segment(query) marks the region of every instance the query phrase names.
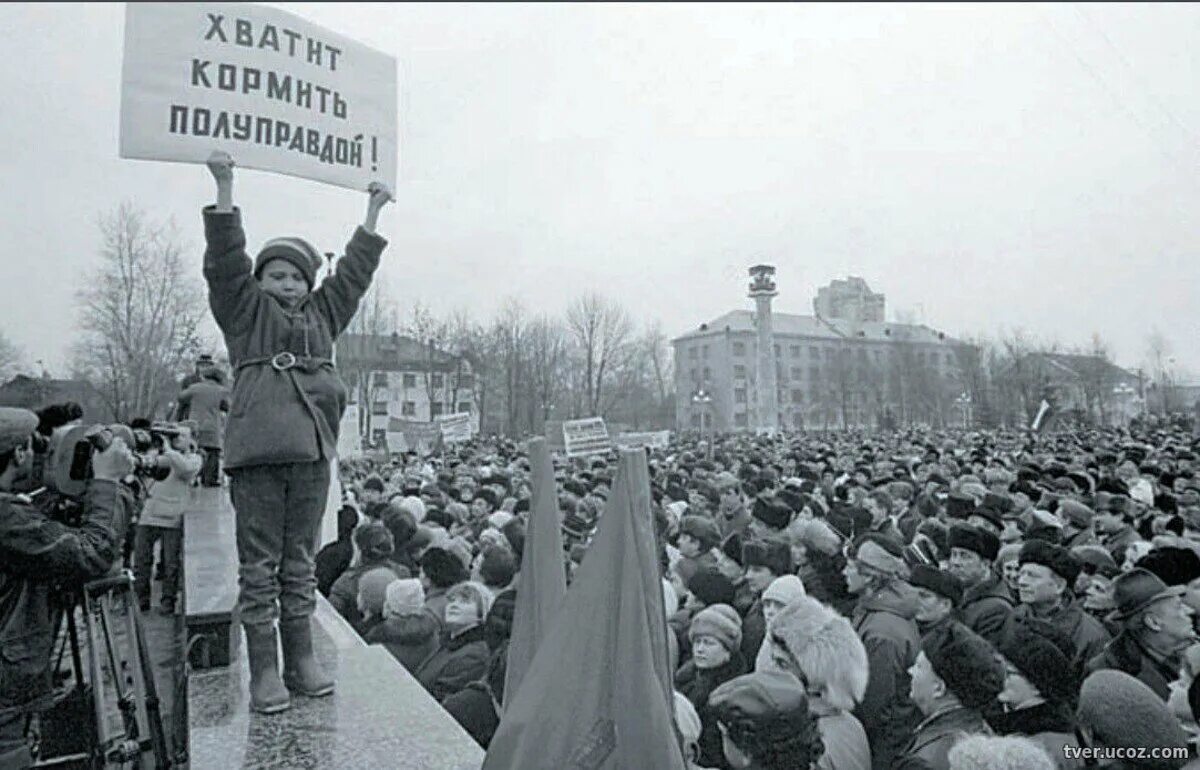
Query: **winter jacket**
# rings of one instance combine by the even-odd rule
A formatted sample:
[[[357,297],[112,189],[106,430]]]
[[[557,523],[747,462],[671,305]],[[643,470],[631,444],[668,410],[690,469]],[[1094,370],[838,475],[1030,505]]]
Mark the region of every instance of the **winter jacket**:
[[[1089,660],[1087,664],[1087,674],[1103,669],[1114,669],[1122,671],[1138,679],[1148,686],[1165,701],[1169,696],[1169,684],[1178,677],[1180,660],[1162,659],[1152,653],[1132,634],[1127,631],[1122,631],[1105,646],[1102,652]]]
[[[992,575],[979,584],[972,586],[964,591],[959,613],[963,624],[994,645],[999,646],[1008,636],[1015,602],[1008,589],[998,575]]]
[[[221,449],[223,442],[225,415],[230,409],[230,390],[225,386],[210,380],[204,380],[184,388],[178,399],[177,415],[186,413],[197,426],[195,434],[197,443],[200,447],[210,449]]]
[[[855,713],[867,733],[872,749],[873,767],[877,770],[889,770],[919,718],[919,714],[909,698],[910,679],[908,671],[915,661],[920,648],[918,633],[913,620],[916,608],[912,589],[907,583],[897,582],[863,597],[856,607],[851,619],[855,629],[862,640],[868,657],[869,675],[867,690]]]
[[[357,604],[359,584],[361,576],[373,569],[381,567],[391,569],[399,579],[406,579],[412,576],[406,568],[391,561],[385,560],[356,566],[347,569],[334,581],[328,597],[331,604],[351,625],[357,626],[361,619]]]
[[[755,660],[765,638],[766,630],[766,621],[763,613],[762,598],[758,597],[743,618],[742,627],[742,638],[741,651],[743,658],[749,661]]]
[[[52,596],[61,596],[60,584],[76,585],[105,576],[119,559],[135,501],[128,489],[112,481],[92,480],[87,483],[83,499],[84,516],[80,527],[68,527],[46,516],[23,499],[10,495],[0,495],[0,722],[14,714],[45,710],[52,702],[51,650],[57,631],[58,606]]]
[[[388,618],[371,630],[365,639],[370,644],[382,644],[410,674],[414,673],[438,650],[442,628],[441,622],[430,613],[426,611],[419,615],[409,615]]]
[[[499,725],[499,717],[491,695],[484,682],[471,682],[459,692],[448,696],[442,703],[443,707],[471,736],[482,748],[487,749]]]
[[[699,741],[699,756],[697,764],[705,768],[729,768],[724,756],[721,736],[716,719],[708,704],[709,695],[720,685],[746,672],[746,664],[740,653],[735,651],[730,659],[724,665],[711,669],[699,669],[692,660],[680,667],[675,677],[675,689],[691,702],[701,720],[702,729]]]
[[[183,514],[191,501],[191,483],[200,472],[203,462],[202,456],[196,453],[184,454],[169,448],[160,456],[167,461],[169,472],[165,479],[153,483],[139,518],[139,525],[147,525],[175,529],[180,527]]]
[[[437,650],[415,670],[414,675],[432,696],[440,702],[450,695],[460,691],[471,682],[482,678],[487,668],[489,660],[489,651],[484,640],[484,629],[481,624],[464,631],[444,637]]]
[[[1037,617],[1057,627],[1060,631],[1071,638],[1076,652],[1072,662],[1078,670],[1087,664],[1091,659],[1100,654],[1111,637],[1100,621],[1082,609],[1082,605],[1067,594],[1062,603],[1045,615],[1035,615],[1030,605],[1022,604],[1014,610],[1014,619],[1020,619],[1030,617]]]
[[[922,721],[913,732],[911,739],[893,764],[889,765],[897,770],[914,770],[918,768],[928,768],[932,770],[949,770],[948,752],[964,736],[974,734],[991,735],[992,732],[978,710],[955,706],[939,710]]]
[[[359,227],[346,247],[346,256],[338,263],[336,272],[289,311],[256,284],[239,211],[220,212],[211,207],[204,209],[206,248],[203,272],[209,288],[209,300],[214,318],[223,334],[235,375],[225,439],[225,468],[232,469],[253,465],[327,461],[335,455],[339,425],[347,400],[347,391],[331,362],[334,341],[350,322],[379,262],[386,240]],[[292,353],[299,361],[294,367],[277,369],[270,361],[280,353]]]
[[[1034,706],[989,716],[988,721],[997,735],[1018,735],[1027,737],[1042,746],[1060,770],[1073,770],[1084,766],[1083,759],[1069,759],[1064,755],[1063,746],[1080,747],[1075,731],[1075,726],[1067,706],[1043,703]]]
[[[810,710],[817,719],[817,724],[825,749],[823,754],[816,764],[817,770],[871,770],[872,764],[870,746],[865,732],[860,722],[852,714],[810,700]]]

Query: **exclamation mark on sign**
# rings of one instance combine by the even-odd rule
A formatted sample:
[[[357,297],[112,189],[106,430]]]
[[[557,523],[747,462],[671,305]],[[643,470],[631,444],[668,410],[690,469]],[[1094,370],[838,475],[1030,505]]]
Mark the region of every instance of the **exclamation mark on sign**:
[[[372,171],[377,171],[377,137],[372,136]]]

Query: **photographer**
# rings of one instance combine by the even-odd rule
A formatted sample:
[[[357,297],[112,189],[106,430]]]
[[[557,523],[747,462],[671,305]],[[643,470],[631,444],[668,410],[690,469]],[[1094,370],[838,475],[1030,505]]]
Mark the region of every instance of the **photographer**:
[[[182,557],[182,538],[181,521],[184,510],[190,499],[191,484],[201,470],[202,460],[197,451],[189,428],[182,426],[173,431],[156,460],[157,469],[169,471],[166,479],[152,483],[136,529],[134,552],[135,586],[141,612],[149,610],[151,599],[151,577],[154,559],[154,546],[161,540],[163,579],[161,609],[164,614],[174,614],[179,584],[180,565]]]
[[[119,439],[93,457],[93,478],[89,480],[82,500],[83,518],[79,528],[70,528],[41,514],[27,498],[13,493],[16,484],[30,473],[33,457],[31,438],[39,419],[24,409],[0,408],[0,770],[14,770],[31,766],[33,759],[31,750],[36,734],[36,714],[49,707],[52,696],[51,651],[56,630],[52,591],[105,576],[118,560],[132,501],[120,482],[134,467],[130,449]]]

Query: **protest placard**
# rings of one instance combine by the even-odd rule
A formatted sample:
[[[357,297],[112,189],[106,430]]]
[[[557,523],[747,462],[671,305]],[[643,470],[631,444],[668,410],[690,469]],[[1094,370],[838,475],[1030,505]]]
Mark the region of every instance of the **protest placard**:
[[[443,441],[447,443],[458,443],[470,440],[474,432],[472,416],[469,412],[438,416],[437,421]]]
[[[127,3],[120,122],[120,157],[163,161],[204,162],[215,149],[227,151],[239,166],[286,174],[365,191],[371,181],[381,181],[395,189],[398,151],[396,59],[287,12],[254,4],[210,3]]]
[[[603,418],[594,417],[578,420],[564,421],[562,425],[564,445],[568,457],[575,457],[606,452],[612,448],[613,444],[609,436]]]
[[[670,431],[656,431],[654,432],[632,432],[617,434],[614,439],[616,446],[622,449],[632,449],[648,447],[654,449],[664,449],[668,447],[670,439]]]
[[[388,437],[389,449],[393,444],[393,436],[401,436],[403,441],[403,451],[414,451],[424,454],[430,453],[437,444],[440,434],[439,425],[433,422],[414,421],[391,417],[388,421]]]

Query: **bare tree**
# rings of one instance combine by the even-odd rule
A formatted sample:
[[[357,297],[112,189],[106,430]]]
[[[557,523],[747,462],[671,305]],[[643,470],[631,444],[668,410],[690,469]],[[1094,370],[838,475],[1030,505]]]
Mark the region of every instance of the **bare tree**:
[[[347,328],[347,333],[361,336],[363,347],[352,357],[353,365],[346,368],[344,359],[339,359],[339,367],[348,373],[349,386],[355,390],[358,409],[359,436],[369,438],[372,416],[372,405],[378,400],[386,401],[387,385],[372,378],[372,373],[381,363],[364,354],[371,349],[371,339],[396,332],[398,308],[387,289],[383,281],[375,280],[371,285]]]
[[[202,287],[193,276],[199,272],[183,262],[184,249],[173,221],[163,224],[148,221],[144,213],[126,202],[100,218],[101,262],[78,293],[80,337],[73,349],[73,370],[86,375],[96,385],[115,419],[125,421],[136,416],[156,416],[175,397],[176,375],[206,343],[199,327],[207,312]]]
[[[566,388],[568,374],[567,370],[569,346],[569,337],[561,322],[547,316],[539,316],[530,323],[527,329],[526,357],[528,368],[528,423],[531,433],[541,433]]]
[[[421,351],[421,370],[424,389],[430,408],[430,419],[434,418],[441,414],[454,412],[453,408],[447,409],[442,406],[448,393],[446,378],[451,372],[452,368],[448,364],[449,357],[447,352],[450,342],[451,327],[448,321],[437,316],[428,308],[417,302],[413,307],[405,328],[405,333],[417,342]]]
[[[623,364],[629,353],[629,344],[633,329],[632,321],[624,307],[595,293],[589,293],[578,298],[568,307],[566,320],[577,347],[583,369],[580,379],[583,385],[583,404],[590,415],[602,414],[602,405],[606,387],[610,385],[613,372]]]
[[[25,356],[21,348],[11,341],[4,333],[0,330],[0,379],[6,380],[16,374],[24,365]]]
[[[504,431],[511,436],[516,436],[519,425],[523,424],[520,414],[522,407],[528,407],[528,399],[525,395],[527,384],[526,343],[529,323],[523,306],[514,298],[507,299],[491,326],[491,335],[500,376],[505,408],[503,419]]]

